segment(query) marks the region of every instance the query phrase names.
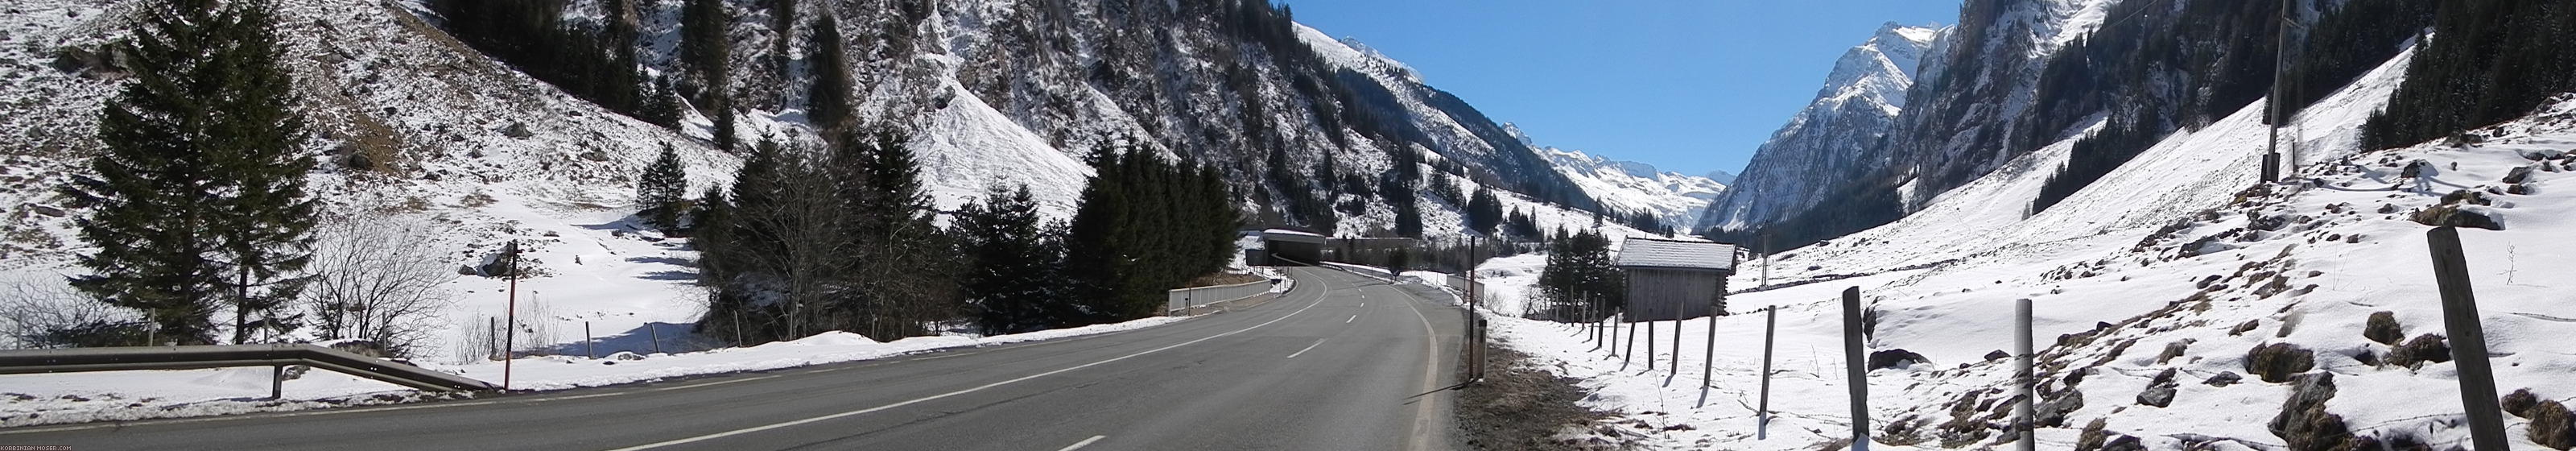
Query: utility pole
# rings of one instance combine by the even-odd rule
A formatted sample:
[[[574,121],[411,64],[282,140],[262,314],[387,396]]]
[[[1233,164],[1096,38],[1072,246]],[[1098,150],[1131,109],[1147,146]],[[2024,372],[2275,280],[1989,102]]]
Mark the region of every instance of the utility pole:
[[[2285,120],[2282,116],[2284,100],[2284,68],[2288,51],[2286,44],[2289,31],[2292,26],[2290,15],[2292,1],[2281,0],[2276,35],[2275,79],[2267,103],[2267,115],[2264,121],[2267,125],[2267,146],[2262,160],[2263,164],[2261,174],[2263,183],[2281,182],[2282,167],[2284,163],[2295,168],[2295,161],[2284,162],[2278,150],[2279,129]]]

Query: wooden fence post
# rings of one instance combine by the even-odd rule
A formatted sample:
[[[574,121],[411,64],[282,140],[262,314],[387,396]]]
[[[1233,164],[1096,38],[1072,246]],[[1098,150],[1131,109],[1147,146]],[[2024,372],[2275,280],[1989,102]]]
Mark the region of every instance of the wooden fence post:
[[[1869,414],[1866,401],[1867,395],[1866,368],[1863,343],[1860,298],[1857,286],[1843,291],[1843,300],[1846,361],[1850,396],[1853,451],[1867,451],[1869,442]]]
[[[1757,409],[1757,439],[1767,438],[1767,423],[1769,418],[1768,397],[1773,365],[1773,352],[1775,344],[1776,328],[1776,306],[1765,308],[1766,316],[1766,321],[1759,403]]]
[[[2439,227],[2428,232],[2433,267],[2444,309],[2444,322],[2461,387],[2460,391],[2476,451],[2505,451],[2509,448],[2488,354],[2460,239],[2456,227]]]

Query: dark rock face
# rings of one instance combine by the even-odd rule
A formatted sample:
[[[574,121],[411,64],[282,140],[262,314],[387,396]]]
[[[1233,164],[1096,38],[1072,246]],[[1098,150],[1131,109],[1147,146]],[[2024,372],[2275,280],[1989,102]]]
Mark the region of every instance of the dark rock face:
[[[2178,370],[2169,368],[2154,377],[2149,386],[2138,395],[2137,400],[2138,404],[2158,407],[2169,407],[2178,390],[2178,384],[2175,379]]]
[[[2294,375],[2312,370],[2314,366],[2313,352],[2297,345],[2285,343],[2277,343],[2268,345],[2257,346],[2249,351],[2246,361],[2246,369],[2266,382],[2276,383],[2289,382]]]
[[[1868,359],[1868,369],[1872,370],[1907,367],[1913,365],[1931,363],[1928,359],[1916,353],[1902,349],[1890,349],[1871,353]]]
[[[2394,319],[2393,312],[2385,311],[2373,313],[2369,316],[2363,332],[2364,337],[2376,342],[2389,345],[2397,345],[2403,338],[2403,327]]]
[[[2388,364],[2400,366],[2412,367],[2420,363],[2437,363],[2451,361],[2451,351],[2442,335],[2425,334],[2394,347],[2385,360]]]

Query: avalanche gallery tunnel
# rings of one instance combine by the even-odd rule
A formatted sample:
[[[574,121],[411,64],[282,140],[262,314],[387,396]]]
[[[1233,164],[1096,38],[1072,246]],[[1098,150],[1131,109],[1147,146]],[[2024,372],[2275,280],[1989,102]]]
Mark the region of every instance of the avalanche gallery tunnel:
[[[1269,266],[1301,266],[1311,264],[1322,260],[1323,248],[1328,238],[1318,234],[1286,229],[1271,229],[1260,232]]]

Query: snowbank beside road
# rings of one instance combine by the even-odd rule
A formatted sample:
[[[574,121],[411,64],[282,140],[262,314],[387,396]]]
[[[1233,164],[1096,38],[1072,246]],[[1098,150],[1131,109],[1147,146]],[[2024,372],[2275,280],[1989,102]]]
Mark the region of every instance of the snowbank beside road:
[[[323,370],[313,370],[285,383],[285,400],[268,401],[270,367],[171,371],[128,371],[0,376],[0,427],[234,414],[408,402],[448,397]],[[958,336],[912,337],[885,343],[847,332],[828,332],[797,340],[686,353],[640,355],[625,353],[599,358],[560,356],[522,357],[513,362],[512,385],[516,390],[556,390],[643,382],[697,375],[769,370],[883,358],[938,350],[998,345],[1127,331],[1187,320],[1183,317],[1157,317],[1118,323],[988,337]],[[483,362],[463,365],[428,364],[424,367],[497,383],[503,378],[501,362]]]

